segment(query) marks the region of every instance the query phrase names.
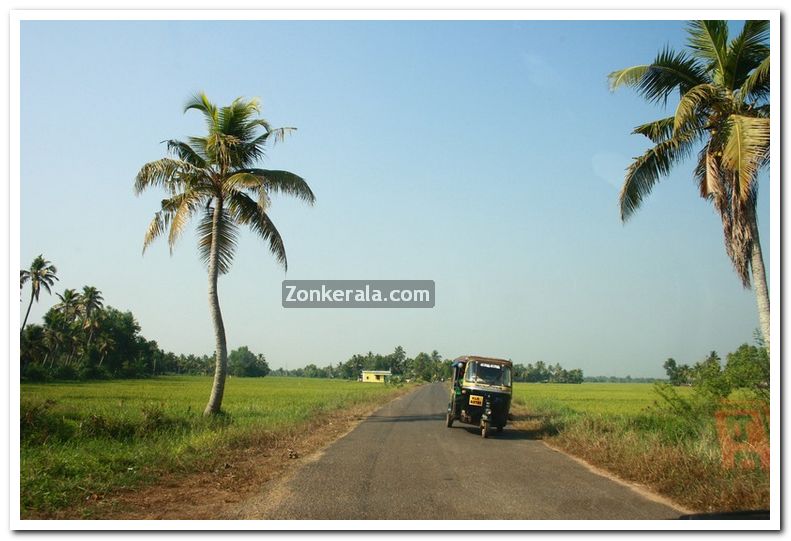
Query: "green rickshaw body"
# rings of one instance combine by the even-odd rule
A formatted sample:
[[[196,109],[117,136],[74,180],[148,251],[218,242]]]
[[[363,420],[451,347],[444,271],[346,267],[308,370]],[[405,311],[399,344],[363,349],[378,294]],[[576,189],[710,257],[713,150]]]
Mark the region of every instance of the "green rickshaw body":
[[[508,360],[474,356],[458,357],[453,363],[451,393],[446,420],[446,425],[450,428],[455,420],[468,424],[480,426],[483,438],[488,437],[491,428],[501,431],[507,424],[512,394],[512,363]]]

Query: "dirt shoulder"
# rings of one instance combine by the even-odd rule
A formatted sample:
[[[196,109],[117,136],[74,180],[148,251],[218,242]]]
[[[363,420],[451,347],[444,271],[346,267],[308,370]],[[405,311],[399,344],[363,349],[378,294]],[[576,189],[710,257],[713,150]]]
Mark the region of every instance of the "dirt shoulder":
[[[89,499],[82,505],[62,509],[53,516],[29,516],[25,518],[36,519],[188,520],[239,518],[239,511],[250,498],[259,498],[275,481],[322,452],[327,446],[352,430],[365,418],[388,402],[413,391],[414,387],[400,389],[385,402],[354,406],[325,415],[301,425],[263,445],[242,449],[225,449],[218,454],[217,459],[209,466],[193,473],[164,475],[154,484],[133,490],[123,491],[98,499]]]

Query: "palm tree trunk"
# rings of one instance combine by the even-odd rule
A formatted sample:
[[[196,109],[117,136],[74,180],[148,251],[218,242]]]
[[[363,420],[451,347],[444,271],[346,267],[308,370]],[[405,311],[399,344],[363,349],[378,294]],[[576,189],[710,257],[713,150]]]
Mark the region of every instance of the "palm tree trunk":
[[[209,286],[209,305],[215,332],[215,370],[213,384],[209,401],[204,411],[204,415],[212,415],[220,412],[222,402],[227,371],[227,360],[226,337],[217,292],[218,270],[218,234],[222,212],[223,202],[221,198],[217,198],[214,210],[212,225],[212,238],[208,264]]]
[[[26,313],[21,330],[23,330],[26,325],[27,320],[31,309],[34,298],[34,296],[33,292],[31,292],[31,296],[29,304]]]
[[[86,357],[90,357],[90,345],[92,340],[93,330],[93,325],[91,322],[91,326],[90,328],[86,345]]]
[[[770,303],[765,271],[757,224],[757,219],[754,215],[751,225],[753,240],[751,265],[753,284],[755,291],[761,330],[767,351],[770,347]]]

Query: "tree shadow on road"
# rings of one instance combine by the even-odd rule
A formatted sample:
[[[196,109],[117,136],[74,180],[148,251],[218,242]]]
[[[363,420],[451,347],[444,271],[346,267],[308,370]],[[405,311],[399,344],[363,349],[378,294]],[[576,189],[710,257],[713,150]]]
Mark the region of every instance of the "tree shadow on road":
[[[495,429],[491,432],[489,438],[500,440],[540,440],[551,434],[542,429],[528,429],[506,426],[503,431],[498,433]],[[454,426],[454,428],[458,428],[480,437],[481,433],[480,428],[473,426]]]
[[[425,414],[423,415],[409,415],[395,416],[373,415],[368,417],[366,421],[373,422],[382,422],[386,423],[391,422],[408,422],[431,421],[445,421],[445,414]]]
[[[557,427],[548,416],[520,413],[512,416],[502,433],[492,429],[490,437],[505,440],[540,440],[558,433]],[[445,423],[445,414],[441,413],[435,414],[407,415],[390,416],[384,415],[371,415],[365,421],[374,423],[401,423],[416,422]],[[452,428],[465,430],[480,437],[480,428],[472,425],[463,425],[457,420]]]

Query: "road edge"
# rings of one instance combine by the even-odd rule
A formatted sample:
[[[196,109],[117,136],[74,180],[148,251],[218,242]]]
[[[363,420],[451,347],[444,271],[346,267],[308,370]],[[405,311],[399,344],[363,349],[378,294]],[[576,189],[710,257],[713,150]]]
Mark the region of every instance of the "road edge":
[[[609,471],[594,465],[583,459],[568,452],[561,448],[551,444],[542,439],[540,442],[553,451],[561,453],[584,467],[592,473],[605,478],[629,489],[635,492],[639,495],[656,503],[664,505],[676,510],[681,514],[695,514],[697,511],[689,509],[669,498],[653,491],[649,486],[633,482],[622,478]]]

